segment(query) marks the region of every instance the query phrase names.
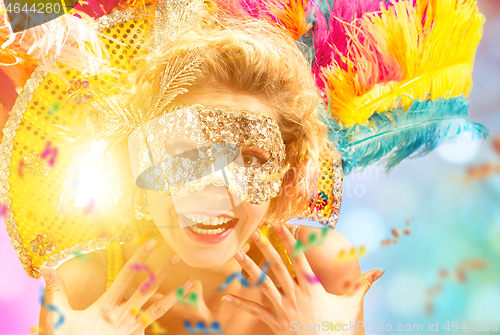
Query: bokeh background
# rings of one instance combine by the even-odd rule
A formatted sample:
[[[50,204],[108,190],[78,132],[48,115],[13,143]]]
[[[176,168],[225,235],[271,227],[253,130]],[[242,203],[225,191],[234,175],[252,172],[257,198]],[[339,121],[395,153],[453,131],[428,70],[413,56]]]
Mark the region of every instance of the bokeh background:
[[[368,334],[443,334],[500,333],[500,329],[487,331],[486,322],[500,324],[500,147],[496,151],[492,140],[500,136],[500,0],[478,0],[480,10],[487,18],[483,39],[478,50],[473,76],[475,84],[470,96],[471,104],[470,115],[472,120],[484,124],[490,131],[490,139],[482,143],[469,143],[465,140],[458,144],[441,148],[423,158],[404,161],[388,174],[374,166],[344,179],[344,195],[340,219],[336,229],[347,237],[359,252],[360,247],[366,248],[366,255],[360,258],[362,272],[375,268],[385,269],[386,273],[372,288],[365,299],[365,321]],[[2,224],[0,231],[0,334],[30,334],[30,328],[37,325],[40,305],[40,291],[44,281],[31,279],[24,272]],[[408,220],[410,224],[410,234],[400,234],[397,242],[383,246],[382,241],[395,238],[391,229],[406,230]],[[464,321],[467,327],[474,321],[474,328],[481,326],[482,332],[459,329]],[[423,330],[396,331],[398,323],[410,329],[421,323]],[[429,322],[433,325],[438,324],[438,331],[429,330]],[[457,322],[458,330],[452,331],[453,320]],[[375,331],[383,322],[385,331]],[[393,331],[387,331],[387,324],[391,324]],[[449,322],[450,332],[443,328]]]

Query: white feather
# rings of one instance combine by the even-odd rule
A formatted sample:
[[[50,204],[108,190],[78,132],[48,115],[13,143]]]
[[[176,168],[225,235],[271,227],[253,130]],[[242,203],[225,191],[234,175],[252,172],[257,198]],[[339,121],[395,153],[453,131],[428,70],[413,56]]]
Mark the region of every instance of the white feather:
[[[81,71],[83,76],[94,76],[106,72],[112,74],[117,70],[110,65],[109,58],[109,54],[98,36],[105,36],[98,32],[96,22],[91,17],[79,18],[68,14],[64,14],[56,19],[28,30],[11,35],[7,41],[2,44],[2,48],[8,47],[10,44],[14,43],[17,37],[22,37],[19,41],[19,48],[28,55],[32,55],[35,59],[39,59],[41,68],[43,70],[55,73],[59,73],[59,69],[54,65],[59,61],[66,66]]]

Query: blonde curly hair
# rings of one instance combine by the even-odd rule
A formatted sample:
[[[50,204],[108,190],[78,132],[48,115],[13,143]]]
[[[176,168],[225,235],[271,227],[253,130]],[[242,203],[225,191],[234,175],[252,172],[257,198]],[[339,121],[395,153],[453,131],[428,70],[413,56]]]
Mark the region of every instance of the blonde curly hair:
[[[136,118],[144,123],[158,116],[148,114],[151,92],[158,92],[162,70],[182,51],[195,49],[201,54],[202,61],[188,91],[202,94],[215,88],[253,96],[274,112],[286,147],[286,155],[290,168],[283,181],[280,193],[272,201],[266,220],[273,223],[282,223],[303,213],[311,196],[316,194],[319,175],[319,159],[331,154],[326,137],[327,131],[325,126],[318,118],[316,108],[321,99],[311,72],[310,65],[290,34],[283,29],[260,20],[232,17],[228,14],[207,12],[200,19],[201,24],[179,34],[161,49],[151,47],[151,39],[146,51],[134,60],[136,70],[130,75],[128,85],[116,99],[124,106],[132,106],[135,111],[147,111]],[[102,138],[107,144],[106,153],[102,157],[108,161],[107,166],[121,167],[107,181],[116,185],[113,203],[105,208],[114,208],[114,213],[130,213],[137,188],[133,179],[128,154],[128,137],[133,130],[114,132],[114,127],[103,121],[102,114],[94,104],[78,111],[70,126],[65,129],[67,145],[78,147],[88,147],[91,141]],[[169,102],[160,108],[160,112],[168,107]]]

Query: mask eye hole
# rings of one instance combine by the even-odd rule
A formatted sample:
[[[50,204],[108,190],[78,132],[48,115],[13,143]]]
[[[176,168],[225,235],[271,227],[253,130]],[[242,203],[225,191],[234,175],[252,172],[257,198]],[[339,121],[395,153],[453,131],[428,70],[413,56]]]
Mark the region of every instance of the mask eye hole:
[[[187,158],[192,160],[196,160],[200,158],[198,149],[199,145],[192,141],[188,139],[181,137],[175,137],[177,138],[172,138],[166,141],[164,148],[163,154],[167,155],[171,157]]]
[[[259,147],[254,147],[242,146],[240,154],[235,161],[235,163],[241,166],[248,167],[258,167],[266,163],[270,159],[271,155],[269,152]]]

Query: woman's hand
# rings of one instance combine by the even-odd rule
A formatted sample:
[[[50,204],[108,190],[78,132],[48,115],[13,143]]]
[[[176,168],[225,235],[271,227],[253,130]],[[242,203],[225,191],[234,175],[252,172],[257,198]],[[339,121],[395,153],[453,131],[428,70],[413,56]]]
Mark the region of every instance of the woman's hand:
[[[264,256],[282,288],[281,293],[268,276],[259,287],[261,291],[272,303],[272,308],[267,308],[255,302],[231,295],[224,296],[222,300],[257,317],[267,324],[276,335],[295,334],[337,334],[347,335],[354,334],[356,330],[357,319],[361,309],[363,297],[370,288],[374,281],[380,278],[383,274],[383,270],[372,270],[360,276],[348,294],[342,296],[338,296],[328,293],[320,283],[314,282],[314,275],[303,251],[294,252],[295,240],[289,230],[280,226],[275,228],[289,255],[295,255],[290,258],[297,277],[295,281],[280,256],[267,239],[262,239],[258,230],[253,233],[252,237]],[[251,259],[242,252],[238,252],[234,257],[255,283],[261,275],[262,271]],[[315,328],[314,324],[320,325]]]
[[[109,289],[97,300],[85,310],[73,310],[70,306],[66,295],[64,282],[57,272],[47,267],[42,267],[42,273],[46,283],[44,305],[49,311],[47,319],[48,334],[81,335],[91,334],[96,335],[143,335],[146,327],[151,324],[158,325],[153,322],[166,313],[177,300],[175,291],[164,296],[150,306],[142,314],[138,311],[154,293],[180,260],[179,256],[175,255],[159,267],[154,273],[156,279],[150,286],[144,289],[148,279],[145,280],[128,301],[124,301],[124,296],[131,284],[136,272],[130,266],[134,264],[144,264],[156,245],[156,240],[151,240],[137,251],[124,266]],[[194,280],[190,279],[182,285],[186,294],[194,284]],[[60,318],[61,314],[64,319]]]

